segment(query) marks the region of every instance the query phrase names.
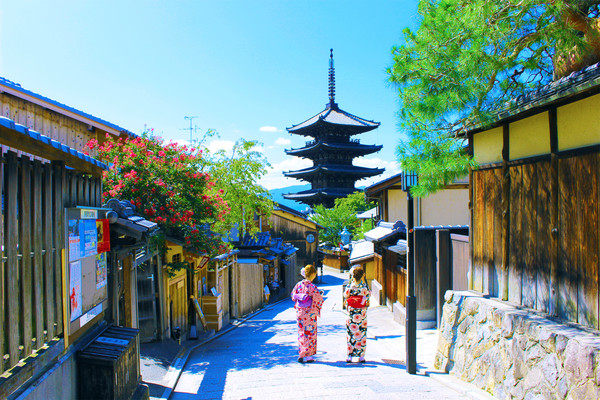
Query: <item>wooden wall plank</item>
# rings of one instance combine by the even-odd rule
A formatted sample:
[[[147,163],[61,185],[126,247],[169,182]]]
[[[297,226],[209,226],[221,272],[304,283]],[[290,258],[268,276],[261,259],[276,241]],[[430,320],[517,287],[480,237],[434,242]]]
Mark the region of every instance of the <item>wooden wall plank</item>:
[[[578,171],[577,199],[580,210],[580,217],[573,229],[577,229],[580,240],[579,252],[579,268],[578,301],[578,323],[594,328],[598,327],[598,304],[599,300],[598,291],[598,267],[599,263],[598,254],[598,201],[598,172],[600,168],[597,155],[592,153],[577,157]]]
[[[536,168],[535,164],[525,164],[523,167],[523,189],[521,205],[523,212],[523,232],[521,244],[523,249],[524,272],[523,277],[522,305],[531,308],[536,308],[536,296],[537,287],[536,280],[537,274],[536,253],[536,245],[537,223],[536,217],[537,191],[537,181]]]
[[[559,262],[558,268],[559,284],[558,317],[577,322],[577,294],[578,272],[578,236],[577,231],[574,227],[578,220],[578,208],[576,192],[576,171],[577,163],[572,157],[558,160],[559,190]]]
[[[473,210],[474,237],[473,244],[473,267],[472,265],[473,275],[472,279],[473,283],[473,290],[480,292],[483,292],[483,281],[484,257],[483,253],[484,247],[484,234],[485,214],[484,189],[485,181],[483,177],[482,171],[474,171],[473,174],[474,180],[473,195],[475,200]]]
[[[521,199],[523,179],[522,178],[522,166],[514,166],[509,168],[510,178],[510,218],[511,236],[509,246],[510,250],[509,255],[509,301],[520,304],[522,299],[522,285],[523,265],[522,250],[521,246],[522,242],[522,203]]]
[[[54,295],[56,315],[55,319],[57,323],[56,330],[57,334],[61,334],[63,330],[62,300],[62,282],[61,267],[62,263],[61,252],[65,247],[64,240],[64,201],[67,195],[63,191],[65,184],[65,170],[64,163],[58,162],[52,162],[54,179],[53,184],[54,214],[53,213],[54,239],[54,262],[55,280]]]
[[[19,228],[19,242],[21,257],[21,306],[23,338],[22,337],[24,352],[25,356],[30,354],[32,349],[33,329],[32,316],[33,282],[32,278],[31,237],[31,164],[29,157],[21,156],[20,188]]]
[[[6,211],[6,256],[7,300],[8,310],[7,314],[8,336],[9,367],[13,366],[19,361],[20,355],[19,350],[20,340],[20,290],[19,292],[20,278],[17,256],[17,246],[18,224],[17,214],[18,186],[18,168],[16,154],[11,151],[6,153],[7,161],[6,168],[7,172],[6,201],[5,207]]]
[[[44,264],[44,279],[45,307],[45,323],[47,340],[51,340],[55,334],[55,318],[56,314],[55,310],[54,293],[54,285],[55,279],[53,247],[53,216],[54,212],[53,207],[53,187],[52,170],[50,164],[43,165],[43,226],[43,244],[45,252],[43,256]]]
[[[483,247],[483,267],[484,269],[483,292],[487,294],[492,294],[493,290],[493,267],[494,256],[493,252],[494,248],[494,193],[498,188],[494,187],[494,172],[490,170],[481,171],[482,175],[483,213],[483,221],[484,225],[482,241]]]
[[[491,271],[492,275],[491,284],[492,282],[490,294],[496,297],[500,296],[500,283],[502,271],[502,168],[498,168],[490,171],[492,175],[493,182],[491,187],[492,189],[490,206],[492,207],[493,221],[492,255],[493,254]]]
[[[68,200],[66,206],[69,207],[75,207],[77,204],[77,183],[75,173],[72,171],[68,171],[67,179],[68,185]]]
[[[537,164],[537,209],[536,213],[537,227],[535,246],[536,258],[536,263],[539,267],[537,276],[536,303],[536,308],[541,311],[545,312],[549,312],[550,306],[550,293],[551,269],[550,253],[549,249],[552,245],[552,236],[551,231],[553,227],[552,220],[551,205],[553,201],[551,180],[552,182],[550,161],[542,161]]]
[[[83,177],[79,173],[77,176],[77,206],[81,205],[85,205],[85,181]]]
[[[35,161],[33,171],[32,203],[33,213],[33,272],[34,294],[34,300],[35,336],[36,340],[35,345],[36,349],[39,349],[45,341],[44,332],[44,294],[43,290],[44,274],[44,266],[42,256],[43,243],[42,245],[43,229],[42,188],[42,166],[40,161]]]

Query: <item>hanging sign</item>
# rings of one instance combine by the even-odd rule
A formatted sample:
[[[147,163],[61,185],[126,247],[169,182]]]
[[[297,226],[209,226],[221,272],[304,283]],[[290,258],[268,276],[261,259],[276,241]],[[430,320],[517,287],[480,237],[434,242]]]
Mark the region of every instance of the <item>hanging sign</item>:
[[[110,241],[109,220],[107,219],[96,219],[97,237],[97,254],[110,251]]]

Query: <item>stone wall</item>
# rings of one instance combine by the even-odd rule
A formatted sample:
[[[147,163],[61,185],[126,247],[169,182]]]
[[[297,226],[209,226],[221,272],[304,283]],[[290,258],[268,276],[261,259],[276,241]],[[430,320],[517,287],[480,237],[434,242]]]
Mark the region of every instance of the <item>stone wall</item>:
[[[435,362],[435,367],[448,372],[489,392],[499,399],[600,399],[600,332],[586,329],[572,324],[565,324],[549,319],[542,314],[470,292],[448,291],[445,295],[445,301]]]

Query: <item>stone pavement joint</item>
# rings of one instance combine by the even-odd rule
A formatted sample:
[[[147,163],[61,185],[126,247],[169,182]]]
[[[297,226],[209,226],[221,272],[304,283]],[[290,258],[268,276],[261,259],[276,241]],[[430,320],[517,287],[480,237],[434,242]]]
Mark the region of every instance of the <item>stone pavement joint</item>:
[[[387,307],[375,307],[368,310],[367,363],[346,363],[346,314],[340,310],[341,288],[345,275],[328,270],[323,283],[317,286],[326,291],[327,297],[319,320],[317,361],[309,364],[297,363],[297,335],[295,313],[290,299],[271,306],[247,322],[239,325],[236,329],[190,351],[175,388],[169,393],[171,400],[206,399],[302,399],[313,398],[408,399],[458,400],[475,395],[463,389],[471,386],[463,382],[462,390],[440,381],[427,369],[432,364],[437,342],[437,331],[419,331],[418,356],[420,370],[418,375],[407,375],[404,363],[404,327],[394,322]]]

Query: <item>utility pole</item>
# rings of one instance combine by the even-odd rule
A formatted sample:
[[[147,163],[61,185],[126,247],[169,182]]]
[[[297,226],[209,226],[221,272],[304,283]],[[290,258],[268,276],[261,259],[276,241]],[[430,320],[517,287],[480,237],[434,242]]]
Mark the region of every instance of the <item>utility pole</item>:
[[[193,133],[195,133],[198,128],[197,126],[193,125],[193,121],[195,118],[199,118],[196,116],[184,116],[184,117],[187,121],[188,119],[190,124],[189,128],[184,128],[181,130],[189,130],[190,138],[190,146],[193,142]]]
[[[414,255],[415,251],[414,240],[415,236],[414,231],[414,201],[410,191],[412,187],[417,185],[418,177],[416,173],[403,171],[402,182],[402,188],[407,194],[407,211],[408,215],[407,236],[408,241],[407,280],[406,313],[405,329],[406,347],[406,369],[409,374],[416,374],[417,365],[416,360],[416,308]]]

